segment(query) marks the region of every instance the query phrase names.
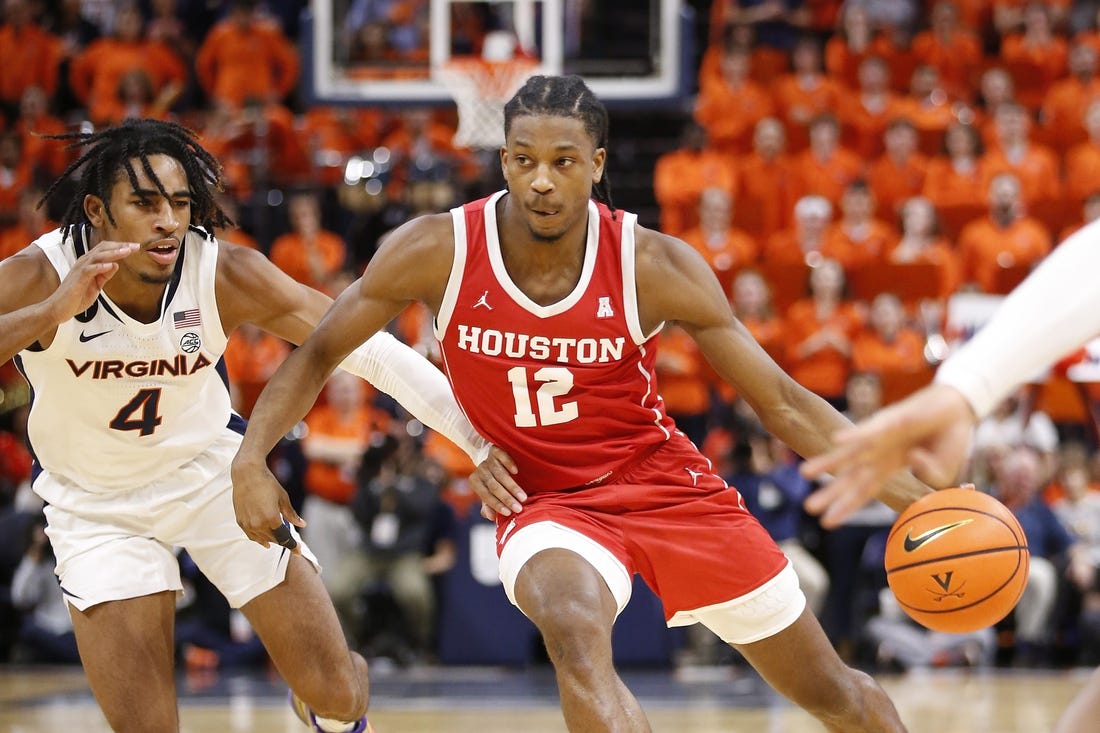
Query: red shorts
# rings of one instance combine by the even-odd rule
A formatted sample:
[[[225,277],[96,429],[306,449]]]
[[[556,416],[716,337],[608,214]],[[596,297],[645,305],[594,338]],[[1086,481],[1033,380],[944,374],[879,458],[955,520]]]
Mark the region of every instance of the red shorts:
[[[745,508],[738,492],[713,473],[709,462],[688,439],[678,433],[652,452],[598,486],[571,491],[540,493],[530,497],[520,514],[497,519],[497,554],[518,531],[537,522],[553,522],[589,538],[614,555],[631,576],[637,572],[662,601],[667,620],[676,614],[725,602],[746,595],[771,580],[787,566],[788,559],[757,520]]]

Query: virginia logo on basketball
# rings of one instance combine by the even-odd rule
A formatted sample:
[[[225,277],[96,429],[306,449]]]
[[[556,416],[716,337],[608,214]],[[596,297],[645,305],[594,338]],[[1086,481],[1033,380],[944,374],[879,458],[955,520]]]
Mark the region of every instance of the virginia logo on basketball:
[[[965,580],[956,590],[951,590],[951,585],[954,573],[954,571],[948,571],[941,574],[932,574],[932,578],[941,590],[928,589],[933,596],[936,602],[940,602],[949,597],[962,598],[966,595],[961,590],[966,584]]]
[[[583,364],[616,362],[623,358],[624,337],[608,338],[572,338],[539,336],[459,324],[457,328],[457,347],[471,353],[492,356],[504,355],[510,358],[528,358],[536,360]]]

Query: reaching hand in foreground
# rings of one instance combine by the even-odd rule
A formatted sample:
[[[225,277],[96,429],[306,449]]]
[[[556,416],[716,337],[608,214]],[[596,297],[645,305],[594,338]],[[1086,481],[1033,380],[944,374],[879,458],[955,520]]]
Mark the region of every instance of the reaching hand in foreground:
[[[806,498],[804,505],[809,513],[820,516],[822,526],[832,529],[878,494],[887,479],[901,469],[910,468],[916,477],[933,487],[941,488],[955,484],[966,459],[972,430],[977,420],[969,404],[957,390],[945,385],[932,384],[851,427],[838,432],[832,449],[805,462],[801,470],[806,478],[826,480],[825,486]]]

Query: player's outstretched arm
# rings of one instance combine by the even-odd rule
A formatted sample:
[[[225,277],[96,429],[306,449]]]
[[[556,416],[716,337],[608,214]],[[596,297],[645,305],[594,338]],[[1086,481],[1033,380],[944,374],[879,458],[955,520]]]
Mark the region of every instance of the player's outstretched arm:
[[[1100,291],[1092,281],[1100,266],[1100,224],[1093,223],[1067,238],[1011,293],[990,321],[969,341],[938,368],[934,384],[877,413],[854,428],[838,431],[836,448],[804,464],[803,473],[810,478],[834,477],[827,487],[806,499],[807,511],[821,515],[824,527],[835,526],[861,505],[893,470],[910,466],[917,476],[936,487],[953,485],[962,469],[974,425],[1017,387],[1100,332]]]
[[[833,448],[835,434],[852,424],[823,399],[798,384],[777,365],[733,314],[724,293],[706,262],[689,246],[670,237],[640,230],[638,260],[636,269],[639,294],[639,308],[643,328],[652,328],[662,321],[677,321],[696,340],[702,352],[720,376],[736,388],[758,415],[766,429],[804,457],[816,456]],[[932,490],[910,474],[904,472],[893,475],[875,496],[894,508],[900,509]]]
[[[340,367],[364,379],[396,400],[416,418],[454,442],[476,462],[482,460],[489,448],[462,413],[442,372],[420,354],[384,331],[378,331],[340,363]],[[225,247],[220,255],[218,292],[228,294],[219,305],[227,334],[242,322],[250,322],[279,337],[300,345],[316,327],[333,302],[328,296],[293,280],[259,253],[245,248]],[[359,287],[358,282],[349,287]]]
[[[829,528],[839,526],[849,515],[878,494],[884,484],[899,470],[911,468],[915,476],[931,486],[941,488],[956,485],[965,462],[976,417],[969,404],[959,391],[947,385],[933,384],[886,408],[856,425],[837,431],[834,448],[803,463],[802,472],[807,478],[824,480],[825,485],[805,499],[804,506],[809,513],[819,515],[822,526]]]
[[[0,363],[5,362],[21,350],[42,339],[49,339],[58,325],[89,308],[99,294],[107,280],[118,270],[117,262],[135,251],[140,246],[134,243],[102,242],[77,260],[72,269],[60,284],[55,271],[38,247],[30,247],[0,263],[0,282],[18,285],[0,289]]]

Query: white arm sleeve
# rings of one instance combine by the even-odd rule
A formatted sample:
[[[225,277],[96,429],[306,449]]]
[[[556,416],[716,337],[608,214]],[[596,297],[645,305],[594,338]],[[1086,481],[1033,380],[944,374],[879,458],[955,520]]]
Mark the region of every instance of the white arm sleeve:
[[[936,373],[935,381],[957,388],[970,403],[978,417],[982,418],[1021,384],[1100,333],[1100,231],[1100,222],[1094,222],[1077,231],[1061,243],[1005,300],[990,320],[965,344],[942,364]]]
[[[445,375],[429,361],[414,350],[384,331],[379,331],[349,355],[339,366],[343,369],[368,381],[376,388],[392,397],[421,422],[444,435],[468,454],[475,464],[480,463],[488,454],[490,446],[475,430],[458,405]]]

